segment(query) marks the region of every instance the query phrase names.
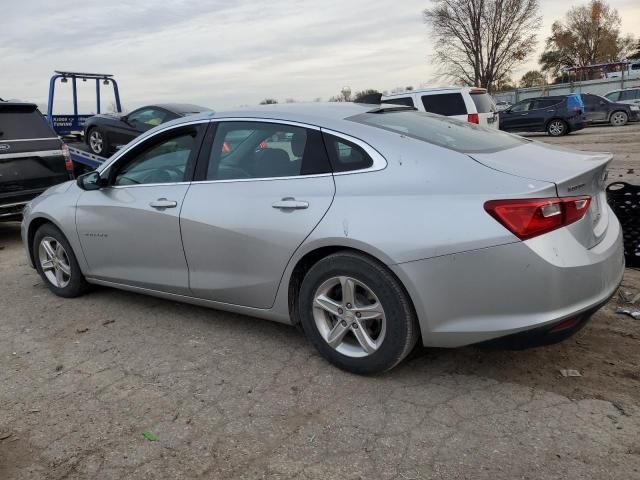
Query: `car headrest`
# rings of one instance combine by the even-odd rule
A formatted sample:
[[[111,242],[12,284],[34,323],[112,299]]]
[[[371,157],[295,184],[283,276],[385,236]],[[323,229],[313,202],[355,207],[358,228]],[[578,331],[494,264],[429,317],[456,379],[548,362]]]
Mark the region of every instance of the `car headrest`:
[[[278,176],[287,176],[289,173],[291,168],[291,164],[289,156],[285,150],[277,148],[266,148],[261,153],[256,160],[253,170],[254,176],[255,178]]]
[[[307,136],[306,132],[302,131],[301,132],[297,132],[293,134],[291,141],[291,148],[294,156],[300,158],[303,156],[306,144]]]

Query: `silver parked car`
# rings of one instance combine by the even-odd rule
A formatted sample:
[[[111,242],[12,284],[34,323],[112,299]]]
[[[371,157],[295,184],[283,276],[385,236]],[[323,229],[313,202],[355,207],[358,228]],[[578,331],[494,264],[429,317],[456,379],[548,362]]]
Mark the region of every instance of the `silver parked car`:
[[[573,333],[615,292],[625,270],[620,225],[607,204],[603,187],[610,155],[558,149],[509,134],[396,105],[341,104],[279,105],[225,113],[209,113],[177,120],[152,129],[122,149],[96,171],[51,189],[31,202],[25,211],[22,232],[29,259],[52,292],[63,297],[79,296],[93,283],[300,325],[322,355],[341,368],[362,374],[387,370],[399,363],[419,341],[426,346],[454,347],[498,339],[515,346],[554,342]]]

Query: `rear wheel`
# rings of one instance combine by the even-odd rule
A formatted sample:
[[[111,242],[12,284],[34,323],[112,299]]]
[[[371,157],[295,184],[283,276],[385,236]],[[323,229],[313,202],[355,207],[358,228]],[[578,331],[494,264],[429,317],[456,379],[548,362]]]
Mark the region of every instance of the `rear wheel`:
[[[79,296],[86,292],[88,285],[81,271],[72,249],[66,238],[58,228],[51,224],[44,224],[36,232],[33,243],[34,261],[38,272],[49,289],[58,296],[70,298]]]
[[[87,143],[94,154],[104,156],[108,155],[110,146],[106,135],[100,128],[96,127],[91,129],[88,133]]]
[[[560,119],[554,119],[549,122],[547,129],[547,133],[551,136],[560,136],[564,135],[568,133],[568,127],[566,122]]]
[[[327,360],[342,369],[359,374],[371,374],[391,369],[406,357],[416,344],[419,336],[416,317],[408,296],[399,282],[385,267],[367,256],[351,252],[338,252],[316,263],[306,275],[302,283],[299,296],[299,310],[303,328],[310,341]]]
[[[610,118],[610,122],[612,126],[625,126],[628,121],[628,116],[626,112],[622,111],[617,111],[612,113]]]

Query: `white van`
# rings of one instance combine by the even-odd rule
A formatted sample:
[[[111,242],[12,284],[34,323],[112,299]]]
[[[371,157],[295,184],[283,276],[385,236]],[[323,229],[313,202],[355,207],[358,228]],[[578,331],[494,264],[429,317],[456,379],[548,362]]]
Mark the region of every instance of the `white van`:
[[[624,72],[624,79],[636,79],[640,78],[640,60],[635,60],[637,61],[632,61],[627,63]],[[614,72],[609,72],[605,74],[607,78],[622,78],[623,71],[618,71]]]
[[[382,96],[382,102],[415,107],[419,110],[447,116],[477,124],[499,129],[499,122],[496,104],[485,88],[467,87],[453,87],[443,87],[425,88]]]

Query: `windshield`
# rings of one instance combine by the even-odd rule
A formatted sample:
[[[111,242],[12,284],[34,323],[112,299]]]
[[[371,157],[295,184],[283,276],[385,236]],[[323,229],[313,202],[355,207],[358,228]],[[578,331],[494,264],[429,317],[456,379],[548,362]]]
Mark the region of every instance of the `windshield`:
[[[490,128],[480,126],[466,122],[428,113],[412,111],[394,111],[396,112],[373,113],[366,113],[346,118],[348,120],[399,133],[415,139],[450,149],[462,153],[488,153],[515,147],[528,142],[528,140]]]
[[[474,93],[472,91],[470,95],[477,109],[478,113],[486,113],[495,112],[495,104],[492,98],[489,94],[485,93]]]

